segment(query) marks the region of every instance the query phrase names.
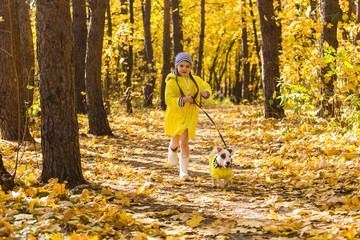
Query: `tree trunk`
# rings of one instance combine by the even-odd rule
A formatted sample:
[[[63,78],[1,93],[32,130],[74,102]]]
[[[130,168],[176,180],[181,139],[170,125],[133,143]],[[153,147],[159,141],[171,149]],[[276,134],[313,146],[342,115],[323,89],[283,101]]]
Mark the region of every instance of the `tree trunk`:
[[[109,125],[104,107],[102,96],[101,77],[101,70],[102,52],[104,31],[106,3],[102,0],[90,0],[89,3],[90,19],[90,23],[88,37],[86,60],[86,73],[85,77],[86,83],[86,98],[89,123],[89,133],[99,136],[108,135],[113,135]]]
[[[275,14],[273,6],[274,0],[258,0],[258,6],[260,22],[260,26],[262,39],[262,77],[264,92],[264,100],[265,118],[282,118],[285,116],[284,111],[280,103],[279,95],[280,91],[279,82],[280,77],[279,62],[279,45],[280,41],[279,34],[279,27],[276,22],[275,18]]]
[[[106,53],[105,60],[105,68],[106,74],[105,72],[104,87],[103,94],[105,106],[105,110],[107,114],[110,114],[111,110],[109,95],[110,97],[111,76],[110,63],[110,61],[111,55],[110,57],[108,53]],[[112,41],[112,27],[111,12],[111,8],[109,0],[106,0],[107,11],[106,12],[108,30],[107,28],[107,34],[109,38],[107,44],[111,49]]]
[[[214,55],[216,57],[214,57],[212,65],[209,70],[209,82],[211,83],[214,75],[214,80],[212,85],[215,90],[219,90],[216,87],[216,75],[215,71],[217,64],[217,60],[220,54],[221,39],[222,39],[223,35],[220,38],[217,48]]]
[[[218,86],[220,87],[222,80],[223,77],[226,72],[229,59],[229,56],[232,48],[236,41],[236,39],[234,39],[230,44],[230,45],[227,51],[225,59],[224,66],[220,71],[220,74],[218,82]],[[226,96],[226,90],[224,93],[224,96]],[[225,84],[226,86],[226,83]]]
[[[249,103],[251,100],[251,96],[249,91],[250,77],[250,64],[248,60],[249,56],[247,32],[246,22],[242,18],[242,23],[246,25],[245,26],[242,30],[242,79],[242,98],[243,100],[247,100]]]
[[[182,22],[182,18],[180,14],[180,0],[171,0],[172,16],[173,39],[173,44],[174,56],[176,56],[178,52],[183,52],[183,43],[182,45],[183,39]]]
[[[255,49],[258,60],[258,65],[259,73],[257,76],[256,71],[253,73],[255,74],[251,74],[251,76],[255,76],[251,78],[251,81],[256,84],[254,90],[254,95],[253,99],[257,99],[257,95],[258,89],[262,87],[258,85],[262,85],[262,80],[258,77],[261,76],[262,67],[261,60],[260,51],[260,47],[257,35],[257,31],[256,22],[254,14],[252,0],[249,0],[250,12],[250,13],[253,18],[252,24],[253,26],[253,30]],[[254,67],[253,68],[255,71],[258,68]]]
[[[152,107],[153,105],[153,97],[156,79],[156,73],[155,64],[153,60],[154,57],[151,36],[151,0],[145,0],[145,7],[143,11],[144,34],[144,39],[146,58],[148,73],[148,77],[145,83],[144,92],[144,106],[147,107]]]
[[[86,101],[85,90],[86,92],[85,83],[85,64],[86,52],[87,30],[86,7],[85,0],[72,0],[73,16],[73,30],[75,46],[75,77],[76,99],[77,113],[84,114],[86,113]]]
[[[39,69],[40,83],[41,119],[41,139],[43,159],[43,169],[39,180],[46,182],[52,178],[57,178],[59,182],[67,181],[69,188],[85,182],[82,173],[81,166],[77,118],[76,113],[75,92],[74,69],[74,43],[70,11],[70,3],[66,0],[49,1],[45,0],[36,0],[36,8],[37,56]]]
[[[241,62],[241,54],[240,50],[237,50],[236,57],[235,75],[235,86],[233,92],[233,94],[235,98],[235,103],[238,104],[240,103],[242,95],[242,83],[240,78]]]
[[[326,57],[326,55],[336,55],[337,50],[338,46],[337,33],[337,28],[338,22],[341,17],[341,11],[338,0],[322,0],[321,4],[322,14],[322,26],[323,26],[321,34],[321,57]],[[334,116],[334,99],[333,101],[334,93],[334,84],[337,78],[336,73],[332,72],[332,68],[335,68],[336,62],[332,60],[332,62],[327,63],[325,67],[321,67],[320,77],[324,87],[321,90],[323,97],[321,100],[321,108],[318,113],[318,116],[323,117],[330,117]],[[335,50],[333,51],[328,51],[329,48],[325,48],[325,44],[327,44]],[[331,27],[327,26],[331,25]]]
[[[34,73],[35,65],[34,47],[33,40],[33,36],[31,28],[31,22],[29,13],[30,9],[28,3],[24,0],[17,0],[18,6],[18,22],[20,34],[20,42],[21,64],[21,72],[22,78],[21,76],[22,81],[20,90],[23,95],[24,100],[27,108],[31,106],[33,102]]]
[[[133,40],[134,31],[133,27],[134,21],[133,0],[129,0],[129,7],[130,17],[131,31],[130,35],[131,35],[129,40],[128,55],[126,69],[126,80],[125,84],[126,88],[126,97],[127,113],[131,113],[133,112],[132,105],[131,100],[132,102],[132,83],[131,78],[132,80],[133,64]]]
[[[356,14],[356,24],[359,24],[360,22],[360,2],[359,0],[357,1]],[[360,42],[358,42],[360,39],[360,32],[358,29],[355,37],[355,45],[359,45]]]
[[[7,0],[2,0],[0,7],[0,16],[4,21],[0,22],[0,102],[0,132],[3,139],[13,141],[25,140],[34,141],[29,131],[26,122],[27,116],[23,97],[22,88],[21,60],[20,55],[20,39],[18,22],[17,1]]]
[[[250,76],[251,74],[250,80],[251,78],[251,84],[253,87],[252,96],[252,100],[257,100],[258,98],[258,92],[261,84],[261,80],[257,72],[257,68],[258,64],[253,64],[252,66]]]
[[[164,23],[163,30],[163,62],[162,73],[161,94],[161,108],[166,111],[165,96],[165,89],[166,85],[165,81],[166,77],[170,72],[171,68],[171,51],[170,30],[170,0],[164,0],[164,16],[163,25]]]
[[[126,68],[127,61],[128,55],[127,47],[128,41],[126,40],[127,41],[122,40],[120,44],[118,44],[118,49],[119,55],[116,60],[116,77],[115,81],[116,83],[115,87],[118,92],[123,93],[124,89],[123,82],[123,76],[122,72],[124,72]],[[128,18],[128,7],[127,0],[120,0],[120,13],[122,20],[123,24],[127,24],[129,19]],[[118,37],[124,38],[126,38],[122,36]]]
[[[205,30],[205,0],[201,0],[201,13],[200,28],[199,43],[198,54],[197,65],[196,74],[201,77],[202,65],[204,48]]]

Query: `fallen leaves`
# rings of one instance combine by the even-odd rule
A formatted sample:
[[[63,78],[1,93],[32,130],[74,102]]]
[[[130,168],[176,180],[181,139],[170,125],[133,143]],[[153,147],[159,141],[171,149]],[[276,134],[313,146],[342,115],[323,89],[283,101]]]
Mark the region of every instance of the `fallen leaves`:
[[[0,190],[0,235],[6,238],[24,236],[30,239],[101,239],[105,238],[122,239],[172,239],[185,238],[194,239],[215,238],[241,238],[264,237],[318,239],[354,239],[360,236],[360,227],[359,152],[360,135],[351,131],[341,135],[336,131],[329,131],[326,122],[305,122],[290,118],[280,121],[255,117],[259,110],[251,106],[208,108],[208,112],[220,125],[225,138],[233,149],[234,176],[232,186],[227,189],[212,189],[208,169],[207,155],[212,148],[222,143],[206,116],[201,113],[197,135],[190,143],[191,149],[190,172],[193,180],[189,182],[178,182],[178,168],[165,168],[168,137],[163,134],[164,111],[145,111],[128,116],[120,113],[110,118],[117,138],[95,137],[86,134],[85,123],[80,123],[82,135],[80,140],[83,172],[89,183],[70,190],[54,179],[47,184],[39,184],[37,180],[41,172],[41,149],[36,145],[27,146],[21,163],[17,171],[17,188],[7,194]],[[5,167],[12,171],[16,154],[16,144],[0,140]],[[86,121],[84,116],[80,121]]]

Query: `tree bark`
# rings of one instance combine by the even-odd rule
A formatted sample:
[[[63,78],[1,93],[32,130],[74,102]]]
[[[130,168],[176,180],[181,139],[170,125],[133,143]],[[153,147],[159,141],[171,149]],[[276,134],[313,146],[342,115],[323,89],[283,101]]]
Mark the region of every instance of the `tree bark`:
[[[356,14],[356,24],[359,24],[360,22],[360,2],[359,0],[357,1]],[[355,44],[355,45],[359,45],[360,42],[358,42],[360,39],[360,32],[358,29],[354,40]]]
[[[222,36],[221,36],[216,50],[215,53],[215,57],[214,57],[212,65],[209,70],[209,82],[211,83],[214,75],[214,80],[213,85],[212,85],[215,90],[219,90],[216,85],[216,74],[215,70],[217,65],[217,60],[220,54],[220,49]]]
[[[242,34],[242,98],[243,100],[247,100],[249,102],[251,101],[251,97],[249,89],[250,79],[250,64],[248,60],[249,56],[247,32],[246,22],[242,19],[242,23],[246,26],[241,30]]]
[[[21,71],[20,44],[20,39],[18,21],[18,8],[17,1],[7,0],[0,0],[0,16],[3,20],[0,24],[0,105],[0,131],[2,139],[13,141],[25,140],[34,141],[29,131],[26,122],[27,116],[25,108],[25,104],[21,90],[23,90],[22,85],[23,83]]]
[[[154,57],[151,36],[151,0],[145,0],[145,7],[143,11],[144,36],[145,51],[146,55],[146,60],[148,67],[147,66],[148,72],[148,76],[145,83],[144,92],[144,106],[147,107],[152,107],[153,105],[153,97],[156,79],[156,73],[155,64],[153,60]]]
[[[264,100],[265,118],[282,118],[285,116],[284,111],[280,103],[280,99],[278,98],[280,93],[279,81],[280,77],[279,62],[279,47],[280,49],[279,27],[276,22],[275,17],[274,7],[273,6],[274,0],[258,0],[258,6],[260,22],[260,26],[262,39],[262,77],[264,92]]]
[[[105,61],[105,73],[103,93],[104,97],[105,110],[107,114],[110,114],[111,110],[110,101],[110,96],[111,80],[111,76],[110,61],[111,57],[108,52],[107,54],[106,52]],[[110,1],[106,0],[106,16],[108,29],[107,30],[107,34],[109,38],[109,39],[107,43],[108,47],[111,48],[112,42],[112,27],[111,10]]]
[[[43,167],[40,181],[46,182],[52,178],[57,178],[59,182],[67,181],[69,188],[85,182],[82,174],[79,143],[78,126],[76,112],[75,92],[74,69],[74,43],[70,11],[70,4],[68,0],[59,0],[55,1],[41,0],[36,0],[36,8],[37,56],[39,69],[40,83],[41,119],[41,139],[43,159]]]
[[[76,95],[76,99],[77,113],[84,114],[86,113],[86,101],[85,90],[86,92],[85,83],[85,64],[86,52],[87,30],[86,7],[85,0],[72,0],[73,16],[73,25],[72,25],[74,37],[75,45],[75,79]]]
[[[260,78],[262,69],[260,51],[260,47],[258,39],[257,32],[256,21],[254,15],[252,0],[249,0],[250,12],[251,16],[253,17],[252,26],[254,38],[255,49],[258,60],[258,68],[260,73],[258,75],[257,72],[254,70],[257,70],[256,66],[251,69],[255,71],[252,75],[251,73],[251,82],[255,84],[252,85],[255,85],[253,95],[253,99],[257,99],[257,94],[260,87],[261,89],[262,82]]]
[[[201,0],[201,15],[200,26],[199,45],[198,52],[197,65],[196,74],[201,77],[202,65],[203,59],[205,32],[205,0]]]
[[[179,52],[183,52],[183,43],[182,45],[183,39],[182,20],[182,18],[180,12],[180,0],[171,0],[172,16],[173,39],[173,44],[174,56],[176,56]]]
[[[326,57],[326,55],[335,55],[338,47],[337,32],[337,28],[338,22],[341,17],[341,11],[338,0],[322,0],[321,4],[322,20],[321,45],[321,57]],[[318,116],[323,117],[331,117],[335,115],[334,107],[335,107],[333,98],[334,96],[334,84],[337,78],[337,74],[330,70],[335,67],[336,61],[331,62],[327,63],[325,67],[321,67],[320,73],[321,80],[324,87],[320,90],[323,96],[321,100],[321,108],[318,113]],[[330,52],[325,46],[326,43],[335,50]]]
[[[130,34],[131,36],[129,40],[128,55],[126,69],[126,80],[125,84],[126,88],[126,97],[127,113],[131,113],[133,112],[132,105],[131,100],[132,102],[132,83],[131,78],[132,80],[133,64],[134,60],[133,59],[133,42],[134,28],[133,30],[134,19],[133,0],[129,0],[129,10],[130,16],[131,32]]]
[[[31,106],[33,102],[34,84],[34,78],[35,60],[34,51],[33,36],[31,28],[31,22],[29,13],[30,9],[28,3],[24,0],[17,0],[18,4],[18,22],[20,34],[20,41],[21,63],[21,72],[22,78],[21,76],[22,81],[20,90],[23,95],[24,100],[27,108]]]
[[[233,95],[235,99],[234,99],[236,104],[239,104],[241,100],[242,94],[242,84],[240,76],[241,64],[241,54],[240,50],[237,50],[236,54],[236,58],[235,75],[235,86],[233,90]]]
[[[165,81],[166,77],[170,72],[171,68],[171,51],[170,30],[170,0],[164,0],[164,14],[163,19],[164,17],[163,24],[163,62],[162,73],[161,94],[161,107],[164,111],[166,109],[165,98],[165,89],[166,85]]]
[[[122,73],[123,72],[125,67],[124,65],[127,63],[125,59],[127,58],[127,50],[126,52],[127,44],[124,40],[121,40],[121,42],[118,46],[118,55],[116,58],[115,74],[114,79],[113,90],[121,93],[123,92],[123,88]],[[120,0],[120,13],[123,24],[126,24],[128,21],[128,9],[127,0]],[[123,38],[120,34],[119,38]]]
[[[86,97],[89,125],[89,133],[99,136],[112,135],[112,132],[109,125],[103,103],[101,81],[101,72],[102,52],[104,31],[106,3],[102,0],[89,0],[90,16],[90,23],[88,37],[86,60],[86,73],[85,77],[86,85]]]
[[[223,77],[226,72],[228,63],[229,61],[229,57],[231,50],[234,45],[236,41],[236,39],[235,39],[233,40],[232,40],[226,54],[224,65],[225,66],[221,69],[220,70],[220,75],[218,81],[218,86],[220,87],[222,80]],[[224,93],[224,94],[226,98],[226,89]],[[225,84],[226,86],[226,83]]]

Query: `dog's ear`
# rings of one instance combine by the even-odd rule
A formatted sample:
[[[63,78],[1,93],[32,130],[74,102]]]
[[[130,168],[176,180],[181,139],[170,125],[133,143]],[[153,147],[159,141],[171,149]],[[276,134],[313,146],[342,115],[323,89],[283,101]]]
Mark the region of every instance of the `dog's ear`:
[[[221,147],[217,147],[217,151],[220,152],[223,150]]]
[[[228,149],[229,153],[232,154],[233,150],[232,149]]]

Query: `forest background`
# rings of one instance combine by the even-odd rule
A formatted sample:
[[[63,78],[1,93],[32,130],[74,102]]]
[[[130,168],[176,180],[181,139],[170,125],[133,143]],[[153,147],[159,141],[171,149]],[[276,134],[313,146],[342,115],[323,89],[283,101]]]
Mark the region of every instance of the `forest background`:
[[[0,117],[2,178],[0,235],[5,238],[55,239],[126,238],[136,239],[159,238],[184,238],[265,239],[286,237],[296,239],[356,239],[359,235],[359,163],[359,79],[358,54],[360,11],[356,0],[288,1],[248,0],[232,1],[200,0],[128,1],[68,0],[48,1],[2,0],[0,6]],[[172,70],[174,56],[181,51],[189,52],[194,58],[193,72],[212,85],[214,96],[203,103],[224,132],[225,138],[235,150],[233,156],[235,175],[232,188],[212,191],[209,187],[206,154],[215,144],[221,144],[216,133],[206,117],[201,115],[199,134],[193,147],[195,161],[191,169],[195,180],[189,183],[180,183],[176,180],[177,170],[164,168],[168,138],[161,132],[165,106],[163,100],[165,76]]]

